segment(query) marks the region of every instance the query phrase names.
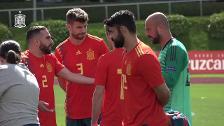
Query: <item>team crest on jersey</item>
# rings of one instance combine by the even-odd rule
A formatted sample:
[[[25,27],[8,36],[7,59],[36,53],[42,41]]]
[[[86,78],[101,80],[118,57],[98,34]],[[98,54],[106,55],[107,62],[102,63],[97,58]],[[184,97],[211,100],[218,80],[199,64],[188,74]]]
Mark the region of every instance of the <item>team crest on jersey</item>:
[[[91,49],[90,49],[86,52],[87,60],[94,60],[95,58],[94,51]]]
[[[126,70],[126,74],[130,76],[131,75],[131,71],[132,67],[130,63],[128,64],[127,65]]]
[[[48,72],[52,72],[52,65],[51,64],[47,62],[46,64],[46,68]]]
[[[26,27],[25,21],[26,15],[20,13],[22,12],[20,10],[18,15],[17,13],[14,17],[15,17],[15,25],[14,26],[18,28],[21,28]]]

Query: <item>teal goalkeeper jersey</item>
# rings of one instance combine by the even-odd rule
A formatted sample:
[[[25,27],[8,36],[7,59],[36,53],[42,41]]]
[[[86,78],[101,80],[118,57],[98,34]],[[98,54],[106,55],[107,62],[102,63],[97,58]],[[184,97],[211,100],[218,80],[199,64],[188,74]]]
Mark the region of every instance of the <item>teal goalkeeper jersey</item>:
[[[188,64],[189,60],[187,51],[183,44],[181,42],[174,38],[172,38],[165,46],[161,51],[159,57],[160,65],[161,63],[162,74],[168,87],[169,87],[171,94],[171,95],[170,99],[168,103],[165,107],[165,111],[177,110],[178,111],[183,113],[187,116],[189,120],[191,125],[192,125],[191,111],[190,94],[190,76],[188,70]]]

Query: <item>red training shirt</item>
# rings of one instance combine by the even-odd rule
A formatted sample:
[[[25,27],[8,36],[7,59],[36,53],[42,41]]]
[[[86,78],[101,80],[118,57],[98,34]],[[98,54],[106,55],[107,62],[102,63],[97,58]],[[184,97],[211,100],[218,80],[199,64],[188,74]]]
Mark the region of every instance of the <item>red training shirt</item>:
[[[117,48],[106,54],[100,57],[100,58],[97,65],[97,70],[95,79],[95,83],[96,85],[100,85],[105,87],[104,101],[102,113],[102,119],[101,126],[122,126],[122,119],[123,121],[122,114],[123,114],[122,109],[122,100],[120,99],[121,77],[122,72],[121,69],[122,54],[124,53],[124,49],[120,48]]]
[[[139,41],[135,48],[134,48],[124,56],[123,62],[122,73],[123,71],[122,78],[122,84],[124,92],[125,115],[124,124],[126,126],[167,126],[167,118],[164,111],[162,106],[161,106],[153,89],[154,88],[164,83],[164,81],[162,77],[160,65],[158,60],[152,49],[150,47]]]
[[[29,69],[35,76],[38,82],[40,90],[40,94],[39,99],[40,100],[47,102],[49,104],[48,108],[51,109],[55,110],[55,106],[54,89],[53,87],[54,83],[54,76],[64,68],[64,67],[57,59],[54,55],[50,54],[46,55],[42,57],[37,57],[32,54],[29,50],[26,50],[23,54],[22,56],[23,62],[27,65]],[[40,110],[39,110],[38,114],[40,123],[41,126],[56,126],[56,116],[55,111],[53,112],[44,112]]]
[[[59,60],[62,63],[71,71],[75,73],[79,73],[85,76],[92,77],[96,76],[95,75],[98,58],[103,54],[104,54],[109,51],[103,39],[88,34],[84,40],[80,45],[76,45],[71,42],[69,38],[67,39],[57,46],[55,53],[56,56]],[[68,117],[72,119],[78,119],[89,118],[91,117],[92,101],[92,97],[95,86],[69,82],[66,86],[66,106],[65,108],[67,116]]]

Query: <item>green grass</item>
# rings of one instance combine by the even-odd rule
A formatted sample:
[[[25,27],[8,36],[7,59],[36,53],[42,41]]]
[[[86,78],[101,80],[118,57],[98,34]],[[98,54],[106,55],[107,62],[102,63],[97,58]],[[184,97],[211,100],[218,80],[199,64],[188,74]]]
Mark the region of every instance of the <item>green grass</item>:
[[[208,85],[198,84],[196,85],[192,85],[191,93],[192,101],[192,112],[194,113],[193,120],[193,126],[223,126],[224,122],[223,118],[224,116],[224,101],[223,97],[224,93],[224,85],[218,84],[210,84]]]
[[[193,118],[193,126],[222,126],[224,123],[223,116],[224,118],[224,97],[223,99],[224,93],[224,84],[192,84],[191,89],[192,106]],[[58,126],[65,126],[65,122],[64,103],[64,93],[60,88],[60,87],[56,85],[55,88],[56,104],[57,120]]]
[[[57,122],[57,126],[65,126],[65,114],[64,107],[65,93],[60,87],[59,85],[55,85],[54,87],[55,91],[55,95],[56,99],[55,97],[56,106],[56,110]]]

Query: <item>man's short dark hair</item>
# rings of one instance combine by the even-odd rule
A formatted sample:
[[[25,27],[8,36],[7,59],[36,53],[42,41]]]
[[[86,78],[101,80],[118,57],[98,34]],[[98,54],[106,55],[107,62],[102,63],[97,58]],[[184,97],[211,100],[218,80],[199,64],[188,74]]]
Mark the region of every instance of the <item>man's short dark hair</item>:
[[[128,32],[135,33],[136,33],[136,27],[134,14],[130,11],[126,10],[121,10],[115,13],[109,18],[105,20],[104,19],[104,24],[107,26],[111,27],[116,26],[123,26],[128,27],[126,28],[130,31]]]
[[[26,38],[27,42],[30,42],[28,41],[36,35],[40,33],[40,31],[47,29],[45,26],[33,26],[29,28],[27,32]]]
[[[74,21],[83,22],[81,23],[88,22],[89,18],[88,19],[88,15],[85,11],[80,8],[75,8],[68,10],[68,12],[66,14],[66,20],[68,24],[70,24],[74,22]]]

